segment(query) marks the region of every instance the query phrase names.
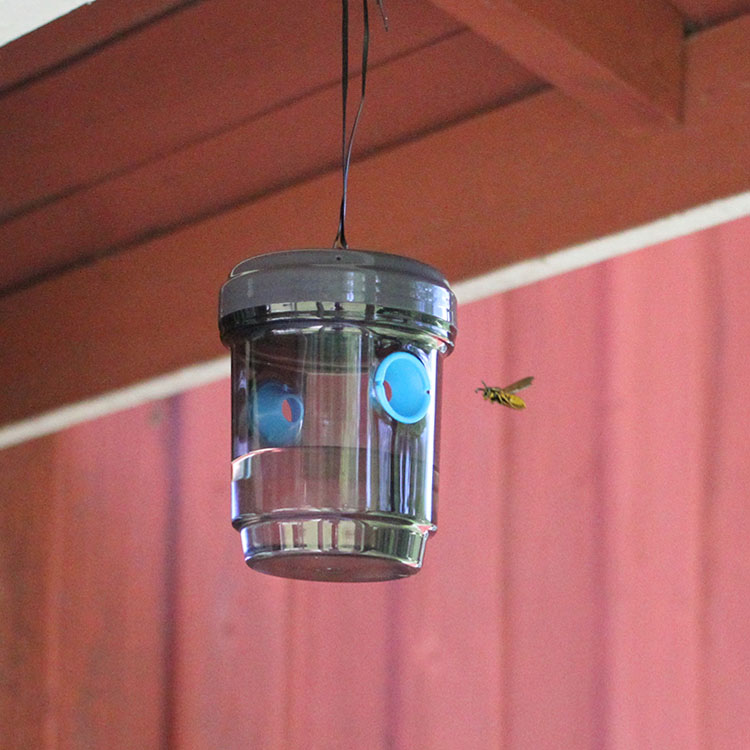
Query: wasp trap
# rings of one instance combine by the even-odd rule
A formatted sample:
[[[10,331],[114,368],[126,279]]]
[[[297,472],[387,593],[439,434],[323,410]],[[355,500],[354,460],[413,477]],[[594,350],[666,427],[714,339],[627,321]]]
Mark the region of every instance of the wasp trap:
[[[246,563],[255,570],[284,577],[328,581],[377,581],[407,576],[420,570],[428,536],[436,530],[441,359],[451,351],[455,337],[455,299],[444,277],[430,266],[395,255],[344,249],[276,252],[240,262],[221,289],[219,323],[222,341],[232,350],[232,520],[241,535]]]

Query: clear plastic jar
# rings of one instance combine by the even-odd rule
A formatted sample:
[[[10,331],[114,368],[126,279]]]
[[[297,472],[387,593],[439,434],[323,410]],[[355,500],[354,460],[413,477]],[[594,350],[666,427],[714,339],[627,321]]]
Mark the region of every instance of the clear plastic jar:
[[[221,337],[232,353],[232,519],[240,532],[246,561],[255,570],[285,577],[334,581],[374,581],[407,576],[420,570],[427,538],[436,529],[436,501],[439,475],[437,457],[441,356],[450,352],[455,335],[455,301],[446,282],[433,268],[398,256],[347,250],[308,250],[276,253],[251,259],[238,266],[222,290],[220,320]]]

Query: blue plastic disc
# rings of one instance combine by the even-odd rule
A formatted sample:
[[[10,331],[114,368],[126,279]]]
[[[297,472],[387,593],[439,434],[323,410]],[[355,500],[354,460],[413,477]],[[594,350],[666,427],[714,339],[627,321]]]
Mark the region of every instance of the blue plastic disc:
[[[302,426],[304,414],[304,408],[302,400],[297,392],[287,385],[276,381],[267,381],[258,388],[254,415],[263,445],[268,447],[293,445],[298,440]]]
[[[410,424],[418,422],[427,414],[431,401],[431,384],[428,372],[420,359],[416,356],[407,352],[394,352],[383,359],[376,371],[374,380],[376,396],[380,405],[391,417],[400,422]]]

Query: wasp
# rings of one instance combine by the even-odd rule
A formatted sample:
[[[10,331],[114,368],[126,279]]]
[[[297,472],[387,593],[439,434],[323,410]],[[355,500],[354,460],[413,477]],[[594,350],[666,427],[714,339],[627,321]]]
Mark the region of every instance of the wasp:
[[[534,377],[530,376],[522,379],[502,388],[488,386],[482,381],[482,387],[475,389],[475,392],[481,392],[484,399],[504,405],[510,408],[519,410],[527,407],[524,400],[517,396],[515,392],[531,385]]]

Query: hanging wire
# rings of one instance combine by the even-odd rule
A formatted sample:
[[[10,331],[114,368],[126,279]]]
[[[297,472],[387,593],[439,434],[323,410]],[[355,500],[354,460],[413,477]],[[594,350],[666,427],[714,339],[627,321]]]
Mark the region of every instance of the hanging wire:
[[[386,33],[389,29],[389,25],[387,13],[385,9],[383,0],[377,0],[377,3],[383,22]]]
[[[369,17],[368,0],[363,0],[363,32],[361,86],[360,102],[350,134],[347,139],[347,105],[349,72],[348,68],[349,50],[349,0],[342,0],[342,74],[341,78],[342,100],[342,195],[340,207],[338,231],[333,245],[334,249],[347,249],[348,245],[345,233],[345,225],[347,201],[348,177],[354,140],[364,105],[366,90],[367,69],[369,49]],[[386,31],[388,30],[388,19],[382,0],[376,0]]]

